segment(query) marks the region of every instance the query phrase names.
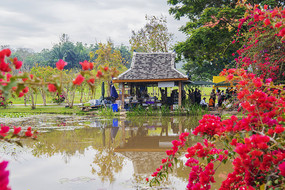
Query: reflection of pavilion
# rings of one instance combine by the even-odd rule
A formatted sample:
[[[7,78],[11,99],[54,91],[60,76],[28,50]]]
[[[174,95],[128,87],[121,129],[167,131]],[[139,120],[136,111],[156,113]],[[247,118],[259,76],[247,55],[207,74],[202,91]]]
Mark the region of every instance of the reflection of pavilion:
[[[167,157],[165,151],[172,148],[172,140],[178,139],[178,134],[173,135],[169,136],[168,131],[168,126],[151,126],[157,129],[161,129],[161,133],[155,136],[149,136],[148,132],[149,132],[150,128],[146,127],[139,127],[139,128],[136,134],[131,130],[126,131],[125,125],[121,126],[122,132],[122,138],[120,146],[114,149],[114,151],[119,153],[130,159],[132,161],[134,168],[134,172],[137,174],[148,174],[154,172],[157,167],[161,164],[161,160]],[[179,125],[179,135],[182,131],[182,125]],[[126,132],[130,133],[130,137],[126,139]]]

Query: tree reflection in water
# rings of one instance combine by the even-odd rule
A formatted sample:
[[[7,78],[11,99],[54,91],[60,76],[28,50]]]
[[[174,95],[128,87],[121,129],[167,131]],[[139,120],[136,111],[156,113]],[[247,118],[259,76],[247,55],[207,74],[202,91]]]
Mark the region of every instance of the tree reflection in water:
[[[88,172],[97,179],[99,178],[102,184],[117,184],[119,179],[123,174],[128,176],[128,181],[120,181],[119,183],[124,183],[136,189],[143,186],[145,177],[150,175],[161,163],[161,159],[166,157],[165,151],[172,146],[171,141],[178,138],[178,136],[181,132],[188,131],[198,125],[199,118],[175,117],[134,117],[126,119],[107,119],[82,116],[83,117],[58,117],[50,120],[46,117],[41,117],[41,121],[38,130],[42,131],[36,143],[28,140],[24,143],[26,147],[32,149],[33,157],[40,158],[59,157],[63,160],[65,164],[70,164],[71,160],[76,157],[85,162],[85,157],[89,157],[87,168],[90,166]],[[183,165],[183,160],[180,159],[174,170],[174,173],[170,174],[169,180],[163,184],[168,187],[177,185],[177,183],[186,182],[188,178],[189,173]],[[85,171],[80,171],[85,176],[90,176]],[[34,121],[30,120],[29,125]],[[175,185],[172,179],[176,180]],[[75,174],[75,178],[80,177]],[[64,174],[62,177],[69,176]]]
[[[113,121],[112,126],[105,125],[107,126],[103,128],[102,129],[102,133],[103,147],[97,148],[98,152],[99,153],[95,154],[93,163],[91,165],[92,171],[91,169],[92,174],[96,174],[100,177],[102,182],[109,181],[109,183],[113,183],[115,178],[114,173],[118,173],[122,170],[123,166],[124,157],[118,154],[115,154],[114,149],[118,146],[120,142],[116,140],[116,136],[118,132],[118,119],[113,119]],[[106,144],[106,139],[108,143]]]

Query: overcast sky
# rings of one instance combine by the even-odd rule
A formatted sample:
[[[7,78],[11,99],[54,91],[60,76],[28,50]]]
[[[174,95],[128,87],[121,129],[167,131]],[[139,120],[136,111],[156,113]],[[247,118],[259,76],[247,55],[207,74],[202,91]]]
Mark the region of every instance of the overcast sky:
[[[168,14],[169,7],[166,0],[8,0],[1,1],[0,12],[0,45],[9,45],[13,48],[23,47],[32,49],[36,51],[40,51],[44,48],[50,48],[55,44],[59,42],[59,37],[64,33],[68,34],[72,42],[81,42],[89,44],[100,42],[105,42],[109,37],[114,41],[116,45],[123,44],[129,46],[129,40],[132,30],[138,30],[146,24],[145,15],[153,15],[158,16],[163,15],[167,17],[168,27],[169,31],[174,34],[174,41],[181,41],[185,39],[184,34],[178,31],[179,27],[185,24],[185,20],[178,21],[173,18],[173,16]]]

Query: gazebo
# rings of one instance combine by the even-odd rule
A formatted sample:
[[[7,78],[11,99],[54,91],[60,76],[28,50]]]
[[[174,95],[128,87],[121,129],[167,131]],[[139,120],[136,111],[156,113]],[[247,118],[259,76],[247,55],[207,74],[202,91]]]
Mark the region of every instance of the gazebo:
[[[151,86],[164,87],[167,95],[167,88],[170,87],[178,86],[178,106],[181,106],[182,102],[182,82],[188,80],[188,76],[178,71],[175,67],[175,59],[176,53],[142,53],[134,52],[130,69],[126,71],[113,80],[114,83],[119,83],[121,90],[121,96],[122,104],[124,107],[125,97],[125,87],[126,85],[130,87],[130,91],[139,86],[146,86],[144,87]]]

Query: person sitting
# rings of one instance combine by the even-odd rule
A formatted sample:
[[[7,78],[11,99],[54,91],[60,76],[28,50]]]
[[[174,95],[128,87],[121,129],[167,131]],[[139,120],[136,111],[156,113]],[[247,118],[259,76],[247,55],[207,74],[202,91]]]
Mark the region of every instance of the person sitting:
[[[208,105],[205,100],[207,99],[205,97],[201,100],[200,105],[201,105],[203,109],[207,108]]]
[[[209,108],[214,109],[215,107],[215,103],[213,98],[211,97],[209,100]]]

